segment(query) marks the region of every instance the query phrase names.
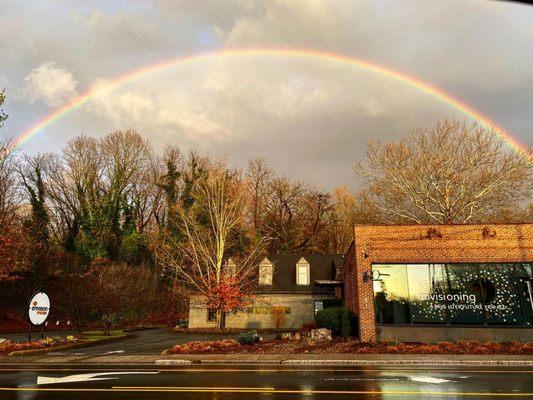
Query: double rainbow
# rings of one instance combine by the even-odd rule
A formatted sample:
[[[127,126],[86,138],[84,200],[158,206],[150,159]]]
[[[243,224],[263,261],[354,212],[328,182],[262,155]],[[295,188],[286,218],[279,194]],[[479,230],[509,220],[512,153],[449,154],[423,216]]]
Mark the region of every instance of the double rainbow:
[[[83,94],[52,112],[22,133],[16,140],[17,146],[22,146],[43,130],[67,114],[94,98],[111,91],[121,86],[151,74],[188,64],[200,62],[212,59],[222,59],[260,57],[291,58],[333,62],[372,72],[403,83],[444,102],[479,123],[496,131],[505,142],[528,159],[532,157],[529,150],[502,128],[489,118],[462,101],[441,89],[426,82],[412,76],[366,60],[330,52],[305,49],[289,48],[236,48],[204,53],[194,54],[170,60],[133,70],[88,90]]]

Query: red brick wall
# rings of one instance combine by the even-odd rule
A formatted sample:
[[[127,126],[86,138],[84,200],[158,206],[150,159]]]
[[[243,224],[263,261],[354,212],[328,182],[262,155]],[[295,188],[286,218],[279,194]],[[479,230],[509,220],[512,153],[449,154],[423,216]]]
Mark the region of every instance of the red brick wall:
[[[345,282],[355,282],[356,273],[355,264],[355,251],[354,242],[352,242],[348,251],[345,257],[343,266],[341,272],[340,279]],[[344,285],[344,303],[345,307],[349,308],[354,314],[358,314],[357,292],[354,285]]]
[[[360,316],[360,341],[376,341],[376,331],[373,298],[373,285],[371,281],[363,282],[363,274],[371,269],[372,263],[446,263],[469,262],[533,262],[533,224],[519,224],[505,225],[430,225],[374,226],[360,225],[354,227],[354,239],[355,245],[348,254],[342,271],[346,306]]]

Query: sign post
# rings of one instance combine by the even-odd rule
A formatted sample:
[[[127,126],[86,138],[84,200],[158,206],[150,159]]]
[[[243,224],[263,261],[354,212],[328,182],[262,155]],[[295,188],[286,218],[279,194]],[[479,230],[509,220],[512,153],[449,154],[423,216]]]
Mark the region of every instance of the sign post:
[[[28,341],[31,342],[31,329],[33,325],[38,326],[42,325],[41,334],[41,338],[45,337],[44,336],[44,325],[49,316],[51,307],[50,300],[49,296],[43,291],[39,291],[34,294],[30,300],[28,310],[29,324],[28,337]]]

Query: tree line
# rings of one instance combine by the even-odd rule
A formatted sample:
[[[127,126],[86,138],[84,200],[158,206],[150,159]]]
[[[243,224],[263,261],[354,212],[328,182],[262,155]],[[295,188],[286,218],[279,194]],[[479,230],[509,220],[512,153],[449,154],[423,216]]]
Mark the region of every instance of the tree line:
[[[160,154],[154,151],[149,141],[134,131],[116,131],[98,139],[83,135],[73,138],[57,153],[25,155],[18,152],[13,141],[4,139],[0,146],[0,270],[2,314],[17,307],[22,310],[31,292],[38,288],[49,288],[57,300],[57,312],[80,327],[99,320],[108,329],[115,322],[124,321],[177,319],[180,313],[186,313],[188,295],[193,292],[203,294],[209,307],[217,311],[219,326],[223,326],[224,314],[244,305],[257,277],[257,261],[267,253],[344,253],[352,240],[353,225],[361,223],[424,223],[519,222],[532,221],[531,188],[531,158],[508,149],[493,130],[446,119],[432,128],[415,131],[398,143],[369,143],[366,160],[355,166],[364,183],[359,193],[340,186],[330,192],[315,188],[299,180],[276,173],[263,158],[252,158],[245,168],[229,168],[223,159],[210,158],[193,151],[184,154],[177,146],[169,146]],[[0,111],[0,125],[8,116]]]

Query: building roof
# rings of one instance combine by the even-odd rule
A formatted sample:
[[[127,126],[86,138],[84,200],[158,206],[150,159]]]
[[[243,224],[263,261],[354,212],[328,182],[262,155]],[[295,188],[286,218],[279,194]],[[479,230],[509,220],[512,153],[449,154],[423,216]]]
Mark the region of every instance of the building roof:
[[[334,281],[338,270],[342,267],[344,260],[344,254],[279,254],[266,257],[273,264],[273,276],[272,285],[264,286],[259,286],[254,292],[260,294],[276,293],[307,294],[313,293],[320,294],[333,294],[335,289],[331,286],[318,284],[314,281]],[[310,285],[297,285],[296,280],[296,264],[303,258],[310,264]]]

